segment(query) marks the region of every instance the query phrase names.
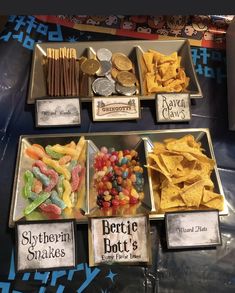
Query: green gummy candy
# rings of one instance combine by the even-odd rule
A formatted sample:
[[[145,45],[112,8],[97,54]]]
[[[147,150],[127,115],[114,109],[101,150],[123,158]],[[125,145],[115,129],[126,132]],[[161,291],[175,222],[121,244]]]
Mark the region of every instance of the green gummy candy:
[[[63,154],[60,154],[52,150],[51,149],[51,145],[47,145],[45,148],[47,154],[53,158],[53,159],[57,159],[58,160],[63,157]]]
[[[44,192],[42,193],[40,193],[35,200],[31,203],[25,208],[24,213],[26,215],[28,215],[33,211],[41,204],[45,201],[50,197],[50,193]]]

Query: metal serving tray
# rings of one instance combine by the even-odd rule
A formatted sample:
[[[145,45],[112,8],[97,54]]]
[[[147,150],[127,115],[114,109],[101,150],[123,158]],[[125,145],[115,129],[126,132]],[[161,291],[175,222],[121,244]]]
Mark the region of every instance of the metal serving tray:
[[[151,142],[157,141],[160,142],[167,138],[179,138],[187,134],[193,135],[197,141],[201,142],[202,146],[205,150],[205,154],[215,160],[210,134],[208,129],[187,129],[174,129],[154,131],[147,131],[100,133],[82,133],[78,135],[74,134],[61,134],[33,135],[21,136],[19,142],[15,173],[11,207],[9,222],[10,227],[14,226],[14,222],[24,219],[23,211],[28,201],[24,199],[21,193],[24,184],[23,179],[24,172],[31,167],[32,161],[25,156],[24,152],[27,147],[32,144],[41,144],[42,146],[58,144],[66,144],[74,140],[76,143],[83,134],[87,141],[87,159],[86,163],[87,167],[86,188],[87,197],[84,202],[83,213],[76,212],[74,215],[78,223],[87,223],[87,215],[100,216],[110,216],[110,210],[104,212],[97,208],[94,203],[94,191],[92,191],[92,172],[93,156],[97,149],[104,145],[107,147],[114,147],[120,149],[136,148],[139,152],[141,164],[145,164],[146,160],[146,155],[151,149]],[[151,178],[148,174],[146,168],[144,173],[145,185],[144,189],[145,195],[145,199],[139,205],[127,206],[117,211],[118,215],[135,214],[139,214],[145,212],[150,213],[150,220],[164,219],[164,214],[157,213],[158,207],[155,207],[153,190],[152,189]],[[215,186],[214,190],[224,196],[223,190],[217,166],[215,165],[211,178]],[[225,200],[224,210],[219,213],[221,216],[228,215],[228,210],[227,205]]]
[[[190,78],[190,81],[188,89],[191,98],[202,98],[202,92],[195,71],[192,59],[189,42],[187,39],[180,39],[178,40],[167,40],[145,41],[140,40],[122,41],[83,42],[72,42],[36,43],[34,49],[32,62],[30,79],[27,102],[30,104],[34,103],[36,98],[42,98],[48,96],[47,92],[45,68],[44,64],[47,48],[57,48],[64,47],[77,49],[77,57],[85,56],[89,58],[92,58],[97,49],[105,47],[114,53],[117,52],[121,52],[127,55],[132,60],[137,78],[139,82],[139,96],[141,100],[155,99],[155,94],[147,94],[143,75],[146,69],[143,60],[142,53],[149,49],[153,49],[165,54],[170,54],[176,51],[182,58],[181,63],[185,70],[186,75]],[[82,101],[91,101],[93,94],[91,88],[91,84],[92,78],[88,78],[87,83],[84,84],[85,91],[83,90],[79,95]]]

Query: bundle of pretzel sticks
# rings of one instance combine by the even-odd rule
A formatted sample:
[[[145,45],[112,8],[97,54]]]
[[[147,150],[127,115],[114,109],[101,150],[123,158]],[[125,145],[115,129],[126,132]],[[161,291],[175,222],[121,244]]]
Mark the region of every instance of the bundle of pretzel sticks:
[[[77,54],[75,48],[58,48],[60,49],[47,48],[47,87],[49,96],[79,96],[79,73],[78,62],[76,62],[77,58]]]

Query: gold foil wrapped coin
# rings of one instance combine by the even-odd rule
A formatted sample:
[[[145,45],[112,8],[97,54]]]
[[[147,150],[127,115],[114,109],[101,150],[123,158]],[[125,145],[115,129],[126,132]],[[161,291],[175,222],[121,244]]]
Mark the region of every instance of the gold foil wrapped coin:
[[[137,80],[136,79],[135,75],[132,73],[128,71],[120,71],[117,75],[117,77],[116,78],[119,83],[123,86],[129,87],[134,86]]]
[[[120,71],[114,67],[113,67],[111,71],[111,74],[114,79],[116,79],[117,75]]]
[[[83,73],[90,75],[94,75],[99,71],[100,67],[100,62],[94,59],[88,59],[84,61],[81,65],[81,69]]]
[[[112,59],[113,63],[117,69],[123,71],[121,70],[127,71],[131,70],[133,66],[131,60],[125,55],[121,53],[116,53],[112,55],[114,56],[113,57]]]

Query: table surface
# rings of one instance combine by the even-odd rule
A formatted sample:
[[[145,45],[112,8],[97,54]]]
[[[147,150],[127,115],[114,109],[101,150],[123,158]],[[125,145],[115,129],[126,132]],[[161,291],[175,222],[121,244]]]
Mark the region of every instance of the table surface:
[[[25,38],[36,40],[47,40],[49,32],[61,33],[64,42],[70,36],[77,34],[79,41],[88,40],[120,40],[120,37],[94,33],[84,33],[63,28],[53,25],[48,26],[48,32],[44,39],[37,35],[29,34],[24,30],[16,30],[16,23],[12,23],[3,31],[2,36],[10,35],[9,39],[0,37],[0,174],[0,194],[1,198],[0,213],[0,221],[1,225],[0,234],[0,287],[3,292],[127,292],[234,292],[235,288],[235,199],[234,195],[235,185],[235,132],[228,131],[226,80],[226,52],[218,50],[192,47],[192,54],[201,87],[204,95],[203,99],[192,100],[192,118],[190,122],[173,124],[156,124],[154,101],[141,102],[142,117],[139,121],[106,122],[92,122],[91,103],[82,103],[81,112],[82,122],[81,126],[72,128],[40,129],[35,129],[34,105],[26,105],[28,82],[32,54],[32,50],[26,46]],[[8,220],[10,209],[16,157],[19,136],[31,134],[101,132],[171,129],[177,128],[209,128],[211,135],[220,176],[229,208],[229,216],[220,217],[221,223],[222,246],[215,248],[172,251],[166,249],[164,221],[151,222],[151,238],[153,262],[151,266],[107,266],[88,268],[88,240],[87,225],[77,225],[78,245],[78,261],[75,270],[68,270],[28,273],[20,274],[15,272],[14,259],[15,247],[14,230],[8,228]],[[21,41],[21,32],[23,36]]]

